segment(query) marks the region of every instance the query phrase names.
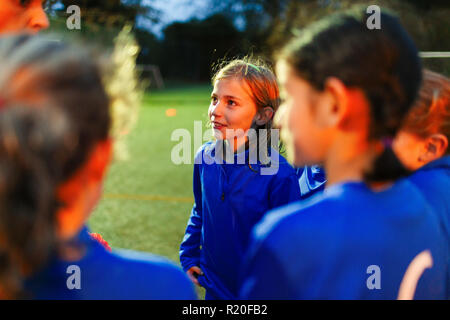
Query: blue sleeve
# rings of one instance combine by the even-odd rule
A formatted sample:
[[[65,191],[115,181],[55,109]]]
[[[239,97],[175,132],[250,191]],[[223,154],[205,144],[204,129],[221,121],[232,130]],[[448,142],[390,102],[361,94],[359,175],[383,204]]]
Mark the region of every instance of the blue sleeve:
[[[270,208],[268,209],[273,209],[301,199],[300,189],[297,177],[293,168],[291,173],[291,174],[278,177],[275,179],[274,184],[270,193]]]
[[[184,271],[186,271],[192,267],[200,265],[200,249],[202,225],[202,194],[201,189],[200,168],[201,164],[196,163],[194,166],[193,187],[194,195],[194,203],[182,243],[180,247],[180,261]]]

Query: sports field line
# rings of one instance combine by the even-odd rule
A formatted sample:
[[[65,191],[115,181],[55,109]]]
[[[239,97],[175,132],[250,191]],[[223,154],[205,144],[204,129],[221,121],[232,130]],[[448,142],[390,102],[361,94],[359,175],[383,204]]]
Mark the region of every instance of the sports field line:
[[[105,199],[113,199],[126,200],[149,201],[163,201],[174,202],[191,203],[191,205],[194,201],[194,197],[174,197],[170,196],[154,195],[144,195],[122,194],[110,194],[108,193],[103,195],[104,200]]]

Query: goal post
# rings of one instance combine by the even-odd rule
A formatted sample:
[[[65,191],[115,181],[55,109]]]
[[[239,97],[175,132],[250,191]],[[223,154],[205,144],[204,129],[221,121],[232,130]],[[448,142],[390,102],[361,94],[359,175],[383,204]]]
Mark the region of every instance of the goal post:
[[[450,58],[450,52],[438,51],[422,51],[424,52],[420,52],[419,54],[421,58]]]
[[[143,74],[145,76],[150,78],[150,83],[155,86],[158,90],[164,89],[165,85],[164,86],[164,81],[161,74],[160,69],[157,65],[137,65],[137,70]]]

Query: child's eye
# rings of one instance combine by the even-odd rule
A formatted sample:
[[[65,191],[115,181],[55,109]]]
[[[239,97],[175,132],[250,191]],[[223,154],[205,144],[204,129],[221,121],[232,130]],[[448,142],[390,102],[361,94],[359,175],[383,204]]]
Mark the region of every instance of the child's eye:
[[[236,106],[237,105],[235,101],[233,100],[228,100],[228,105],[232,106]]]
[[[23,7],[25,7],[29,5],[31,1],[32,0],[19,0],[19,4]]]
[[[215,105],[216,104],[218,100],[217,97],[211,97],[211,102]]]

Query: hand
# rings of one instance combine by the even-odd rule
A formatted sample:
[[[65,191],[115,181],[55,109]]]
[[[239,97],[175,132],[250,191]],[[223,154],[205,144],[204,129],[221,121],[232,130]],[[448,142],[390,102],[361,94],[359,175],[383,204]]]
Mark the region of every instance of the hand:
[[[201,286],[198,281],[197,278],[199,275],[203,275],[204,274],[202,270],[198,267],[197,266],[193,266],[186,272],[188,276],[191,280],[191,281],[195,283],[196,285]]]
[[[97,233],[89,233],[90,237],[95,240],[97,241],[104,246],[107,251],[111,252],[112,250],[107,241],[105,241],[101,235]]]

